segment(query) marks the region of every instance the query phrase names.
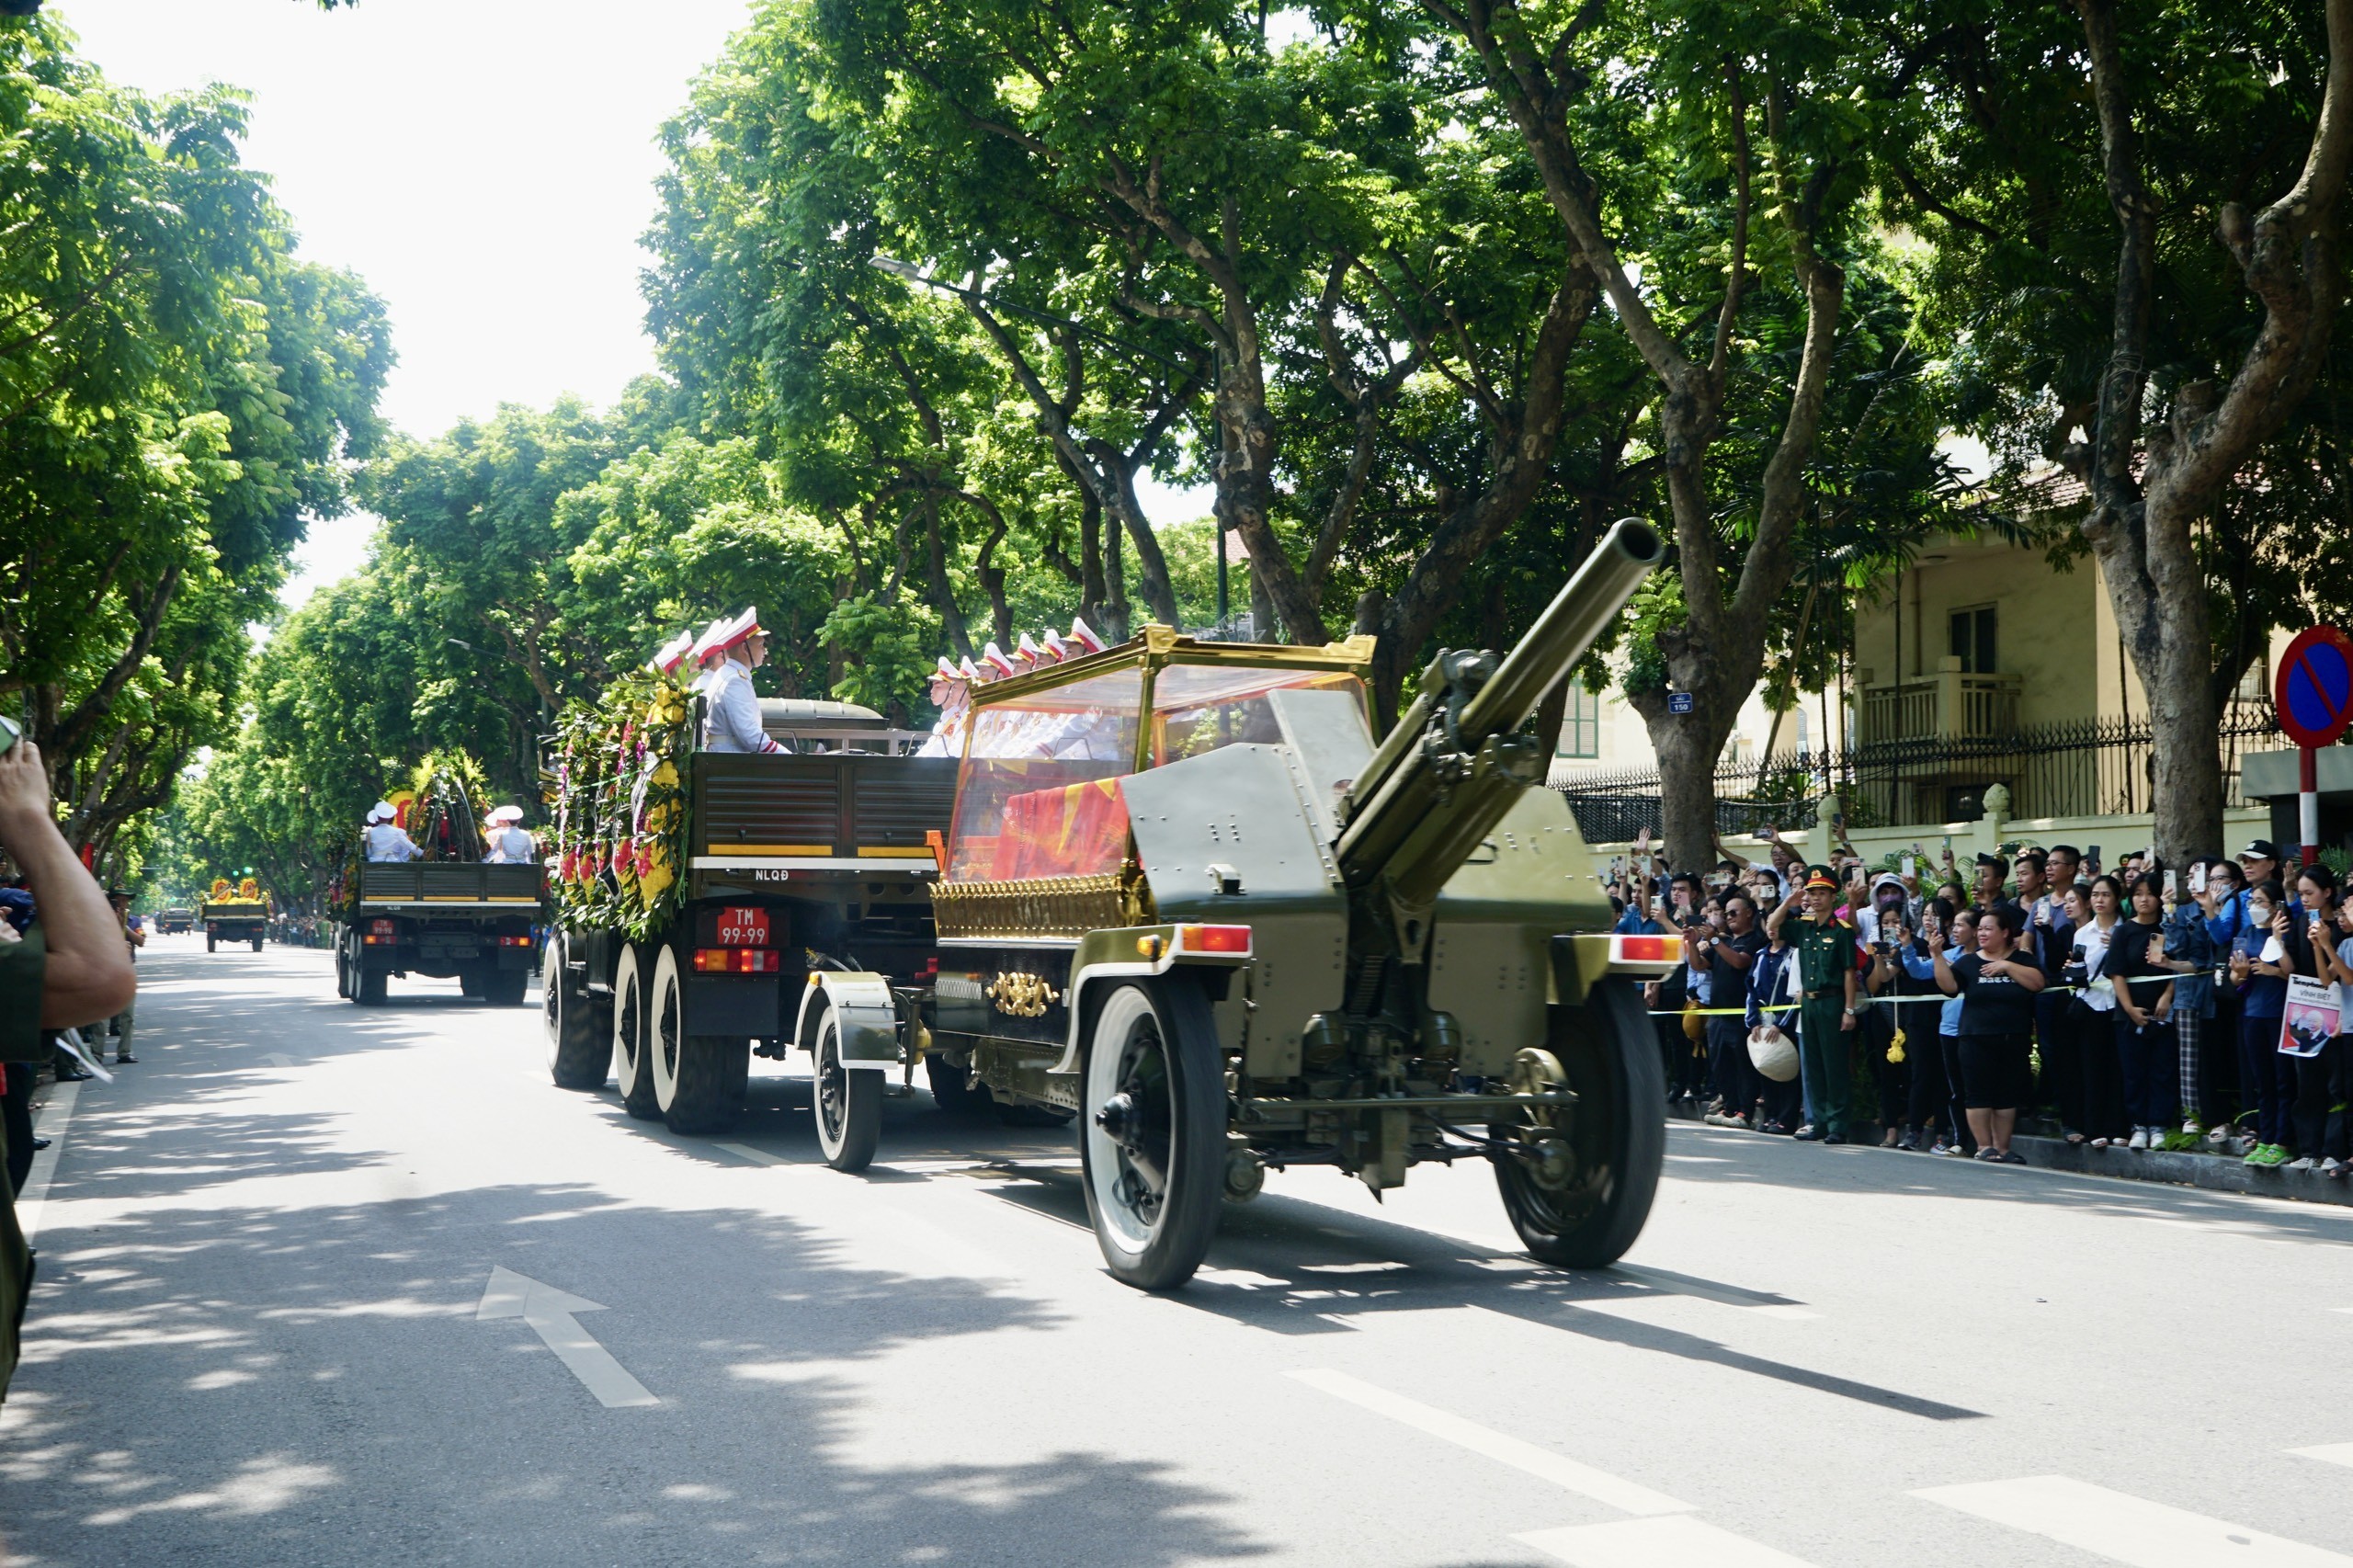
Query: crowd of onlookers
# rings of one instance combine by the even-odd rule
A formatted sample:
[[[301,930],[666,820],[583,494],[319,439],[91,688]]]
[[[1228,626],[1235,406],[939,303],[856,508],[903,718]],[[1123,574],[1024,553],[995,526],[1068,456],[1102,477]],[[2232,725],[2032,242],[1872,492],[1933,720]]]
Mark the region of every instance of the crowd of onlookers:
[[[1669,1097],[1717,1124],[1842,1143],[1876,1122],[1878,1142],[1893,1148],[2021,1164],[2011,1140],[2022,1119],[2050,1122],[2052,1135],[2102,1148],[2230,1151],[2249,1165],[2347,1176],[2353,1054],[2353,902],[2326,864],[2289,865],[2276,844],[2257,838],[2239,853],[2171,869],[2136,853],[2110,870],[2069,844],[1979,855],[1965,875],[1947,849],[1934,868],[1918,850],[1875,871],[1856,856],[1809,867],[1777,840],[1763,862],[1727,856],[1711,873],[1661,874],[1645,839],[1611,874],[1619,931],[1680,935],[1684,963],[1646,992],[1666,1063]]]

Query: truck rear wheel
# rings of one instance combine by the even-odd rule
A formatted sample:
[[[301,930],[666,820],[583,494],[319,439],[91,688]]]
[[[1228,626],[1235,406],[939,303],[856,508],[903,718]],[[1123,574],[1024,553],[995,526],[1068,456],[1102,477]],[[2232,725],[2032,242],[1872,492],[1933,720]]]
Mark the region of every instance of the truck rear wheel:
[[[214,953],[217,949],[217,938],[213,933],[208,933],[206,945],[208,953]]]
[[[483,980],[483,996],[489,1005],[496,1006],[515,1006],[526,1002],[529,974],[525,970],[502,968],[485,971]]]
[[[613,982],[612,1071],[628,1114],[639,1119],[654,1119],[660,1113],[654,1096],[654,1078],[648,1053],[647,976],[636,944],[623,945],[616,965]]]
[[[386,1002],[388,975],[385,971],[362,969],[356,978],[355,1001],[361,1006],[381,1006]]]
[[[1630,982],[1608,978],[1596,984],[1583,1007],[1564,1010],[1565,1027],[1553,1029],[1547,1052],[1522,1053],[1540,1077],[1556,1062],[1578,1100],[1573,1107],[1524,1112],[1515,1120],[1490,1124],[1491,1135],[1520,1145],[1523,1153],[1493,1154],[1505,1209],[1531,1256],[1559,1267],[1592,1268],[1611,1265],[1631,1245],[1648,1218],[1663,1163],[1665,1138],[1665,1074],[1650,1023]]]
[[[543,1023],[551,1077],[558,1087],[575,1090],[600,1089],[609,1074],[611,1060],[610,1043],[598,1037],[585,994],[573,994],[565,982],[565,943],[560,936],[551,936],[546,945],[543,965]]]
[[[657,956],[649,998],[649,1059],[657,1107],[668,1130],[685,1136],[720,1131],[731,1124],[742,1108],[750,1050],[748,1039],[692,1033],[676,949],[665,944]]]
[[[924,1064],[929,1086],[938,1109],[951,1116],[976,1115],[990,1105],[991,1097],[968,1069],[940,1056],[926,1055]]]
[[[264,940],[262,934],[256,932],[251,938],[252,950],[256,953],[260,953],[263,949]]]
[[[883,1085],[881,1072],[865,1068],[850,1069],[842,1063],[838,1017],[828,1006],[815,1041],[813,1109],[820,1147],[829,1167],[847,1173],[861,1172],[870,1165],[878,1144]]]
[[[1181,977],[1120,983],[1104,997],[1091,1030],[1084,1067],[1080,1140],[1087,1211],[1110,1272],[1123,1282],[1146,1290],[1168,1290],[1189,1279],[1206,1255],[1222,1212],[1227,1119],[1222,1054],[1209,1006],[1199,988]]]

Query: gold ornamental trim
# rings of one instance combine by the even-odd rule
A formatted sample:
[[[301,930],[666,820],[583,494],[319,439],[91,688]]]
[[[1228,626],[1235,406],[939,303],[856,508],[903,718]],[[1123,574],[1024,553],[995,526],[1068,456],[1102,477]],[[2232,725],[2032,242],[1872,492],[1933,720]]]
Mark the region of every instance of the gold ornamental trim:
[[[1039,1017],[1062,998],[1062,994],[1041,976],[1021,971],[1000,972],[984,991],[1001,1013],[1018,1017]]]
[[[1078,938],[1094,930],[1148,924],[1149,896],[1140,874],[1131,865],[1118,872],[1013,881],[939,881],[931,888],[937,934],[947,938]]]

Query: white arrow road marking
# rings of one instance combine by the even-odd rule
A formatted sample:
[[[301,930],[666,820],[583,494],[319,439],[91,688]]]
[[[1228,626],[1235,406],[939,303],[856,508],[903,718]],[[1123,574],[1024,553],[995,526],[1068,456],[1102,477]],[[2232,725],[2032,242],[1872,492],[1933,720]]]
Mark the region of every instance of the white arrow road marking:
[[[1911,1494],[2138,1568],[2206,1568],[2223,1562],[2237,1568],[2353,1568],[2353,1558],[2063,1476],[2052,1475],[1918,1490]]]
[[[607,1409],[654,1406],[660,1403],[575,1321],[574,1313],[607,1310],[600,1304],[571,1294],[495,1265],[477,1311],[477,1322],[521,1318]]]
[[[2293,1449],[2286,1451],[2291,1454],[2353,1467],[2353,1443],[2336,1444]]]
[[[1605,1524],[1555,1528],[1519,1534],[1516,1539],[1578,1568],[1811,1568],[1804,1561],[1686,1515],[1669,1515]]]
[[[1332,1395],[1628,1513],[1646,1516],[1688,1513],[1692,1506],[1522,1440],[1497,1432],[1335,1370],[1301,1369],[1287,1375]]]
[[[38,1236],[44,1201],[63,1148],[65,1133],[78,1098],[79,1082],[69,1082],[55,1085],[35,1125],[35,1133],[51,1139],[51,1147],[36,1153],[23,1190],[16,1201],[18,1224],[28,1245]]]

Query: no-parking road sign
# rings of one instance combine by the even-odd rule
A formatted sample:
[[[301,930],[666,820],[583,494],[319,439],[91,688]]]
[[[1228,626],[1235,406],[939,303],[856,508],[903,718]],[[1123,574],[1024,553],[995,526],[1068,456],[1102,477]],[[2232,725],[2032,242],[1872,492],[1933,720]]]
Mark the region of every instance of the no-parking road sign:
[[[2337,628],[2324,625],[2307,629],[2293,639],[2280,658],[2275,680],[2275,707],[2282,732],[2302,748],[2332,745],[2353,722],[2353,640]]]

